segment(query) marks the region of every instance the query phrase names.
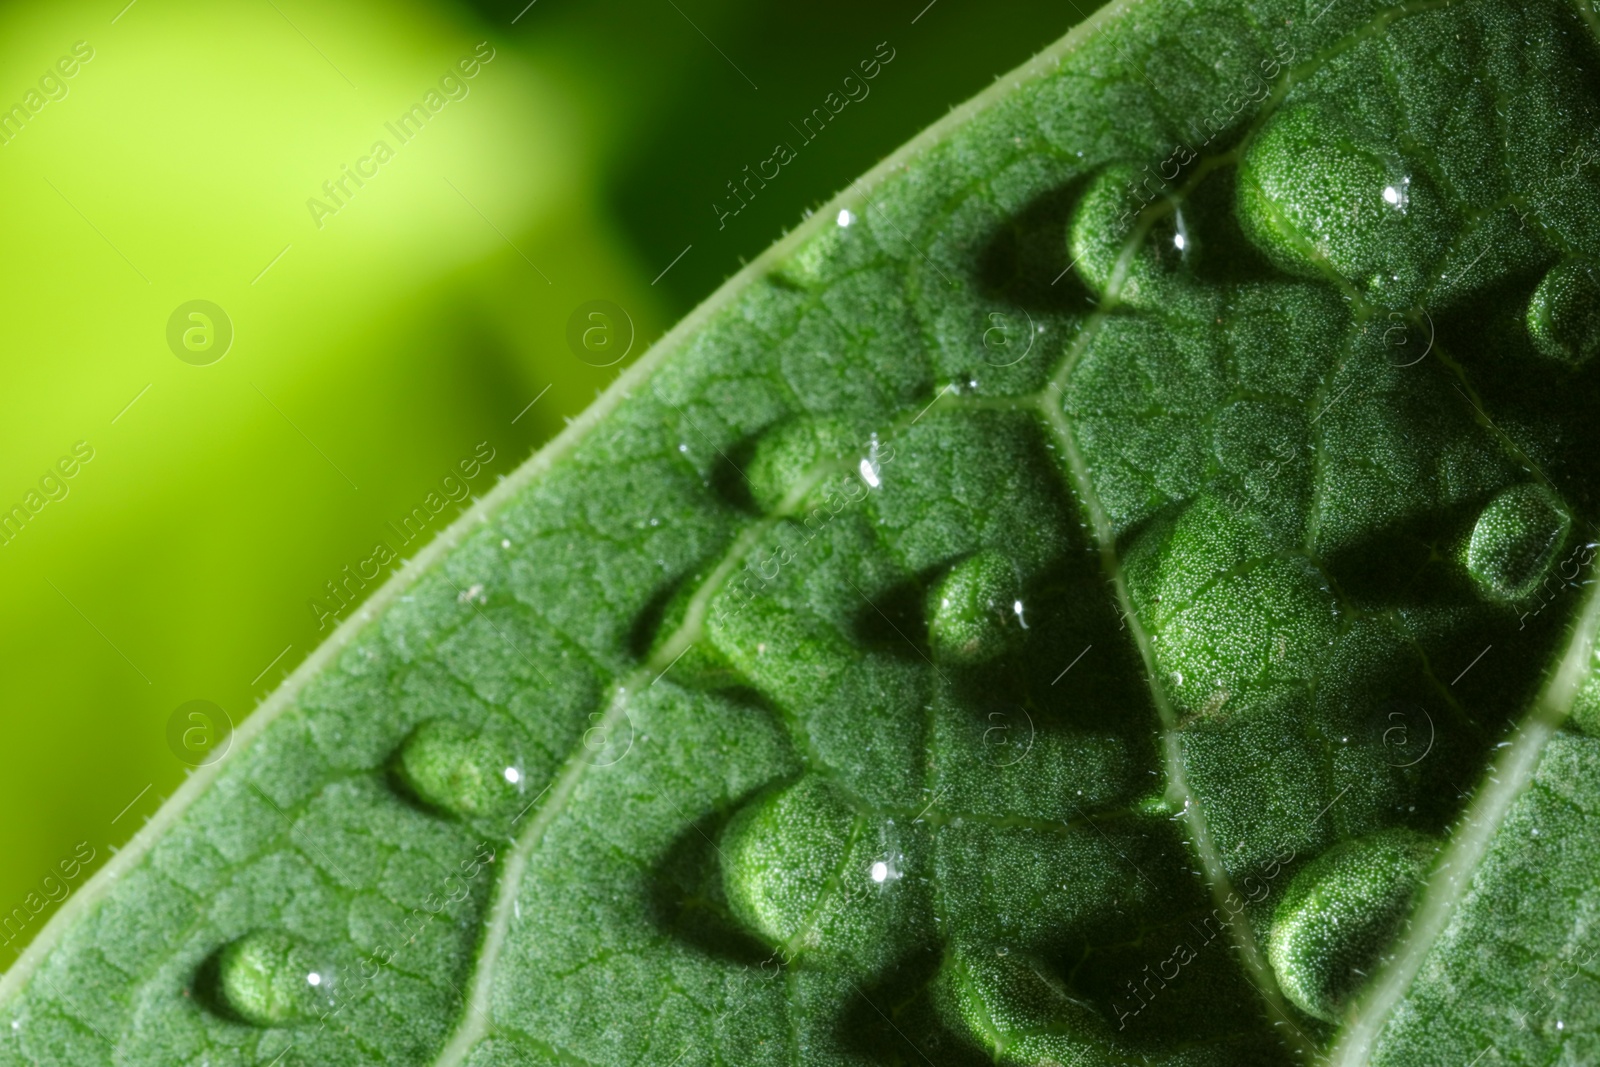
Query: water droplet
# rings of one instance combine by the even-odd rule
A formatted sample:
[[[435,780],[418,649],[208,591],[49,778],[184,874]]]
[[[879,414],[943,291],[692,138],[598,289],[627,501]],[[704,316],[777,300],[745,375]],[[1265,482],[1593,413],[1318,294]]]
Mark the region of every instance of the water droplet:
[[[944,662],[974,664],[990,660],[1010,647],[1021,634],[1021,612],[1013,609],[1019,603],[1020,581],[1013,561],[997,552],[984,550],[955,565],[934,588],[930,596],[929,639],[936,659]]]
[[[1570,529],[1570,516],[1544,485],[1524,484],[1504,490],[1482,511],[1474,527],[1466,551],[1466,567],[1481,592],[1492,599],[1514,601],[1531,595],[1552,567]]]
[[[723,831],[717,854],[722,862],[722,881],[732,911],[745,927],[771,944],[812,951],[850,950],[853,929],[876,908],[860,894],[835,897],[829,905],[829,872],[845,869],[867,870],[876,882],[879,865],[886,880],[890,872],[886,861],[868,862],[858,817],[835,788],[816,776],[806,775],[793,785],[754,800],[735,814]],[[828,917],[819,923],[821,906]]]
[[[1334,1022],[1388,950],[1407,917],[1415,893],[1437,848],[1431,839],[1411,831],[1396,829],[1341,843],[1320,856],[1296,874],[1274,912],[1268,953],[1285,994],[1301,1009],[1318,1018]]]
[[[756,440],[749,459],[743,466],[749,497],[762,512],[770,514],[782,508],[789,497],[825,457],[822,427],[813,419],[796,418],[783,421],[763,431]]]
[[[1304,103],[1281,108],[1250,141],[1238,171],[1237,214],[1248,237],[1282,269],[1305,277],[1325,277],[1330,269],[1346,279],[1401,301],[1426,287],[1455,221],[1444,201],[1423,176],[1415,176],[1393,144],[1373,137],[1336,107]]]
[[[1539,284],[1530,300],[1526,318],[1526,328],[1537,350],[1546,357],[1576,366],[1587,362],[1600,352],[1600,282],[1593,262],[1585,260],[1569,260],[1550,271]]]
[[[1185,268],[1197,250],[1197,238],[1174,195],[1175,187],[1157,177],[1151,168],[1119,163],[1108,166],[1089,186],[1081,198],[1068,226],[1066,257],[1069,268],[1097,297],[1110,298],[1113,281],[1117,281],[1116,298],[1134,308],[1154,308],[1178,295],[1180,286],[1193,279]],[[1145,223],[1149,225],[1141,246],[1128,256],[1128,243]]]
[[[526,785],[526,774],[509,750],[509,743],[495,731],[475,731],[450,719],[430,719],[417,726],[399,749],[393,771],[403,786],[428,806],[461,817],[474,817],[514,810]]]
[[[326,969],[312,962],[312,951],[297,939],[278,931],[255,931],[227,944],[215,957],[216,1001],[232,1015],[246,1022],[265,1027],[293,1026],[314,1021],[333,999],[326,988]]]

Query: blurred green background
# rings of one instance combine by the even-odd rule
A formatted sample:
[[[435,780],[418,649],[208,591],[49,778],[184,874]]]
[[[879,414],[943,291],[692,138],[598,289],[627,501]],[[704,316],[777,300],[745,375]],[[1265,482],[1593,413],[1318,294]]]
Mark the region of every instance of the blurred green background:
[[[62,889],[48,876],[86,842],[98,867],[181,782],[190,767],[169,745],[169,721],[182,703],[209,700],[239,723],[333,628],[313,603],[345,617],[327,590],[386,543],[408,555],[467,505],[445,498],[460,483],[479,496],[584,408],[627,364],[579,359],[566,343],[567,320],[582,303],[603,298],[625,309],[637,333],[629,360],[787,228],[921,129],[1081,21],[1093,2],[902,0],[753,5],[720,0],[489,0],[479,3],[144,0],[38,1],[0,6],[0,193],[6,206],[0,254],[0,512],[18,507],[0,550],[4,697],[0,757],[0,914],[3,969],[47,920]],[[817,138],[802,146],[792,128],[884,43],[895,57]],[[223,310],[209,347],[179,359],[167,338],[174,310],[197,299]],[[783,141],[799,154],[733,218],[727,185]],[[404,141],[388,128],[414,105],[438,108]],[[403,547],[393,527],[421,505],[427,534]],[[494,456],[470,482],[441,483],[475,453]],[[380,139],[393,158],[371,158]]]

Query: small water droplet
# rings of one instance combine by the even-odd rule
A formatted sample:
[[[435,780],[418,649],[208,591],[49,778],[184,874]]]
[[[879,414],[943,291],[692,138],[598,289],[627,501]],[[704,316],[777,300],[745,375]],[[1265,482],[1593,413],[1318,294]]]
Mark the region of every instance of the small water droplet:
[[[1469,540],[1465,562],[1469,573],[1483,594],[1495,600],[1515,601],[1531,595],[1551,569],[1570,529],[1571,518],[1549,490],[1542,485],[1524,484],[1503,490],[1479,515]]]
[[[416,727],[400,748],[393,765],[395,777],[415,797],[431,807],[456,816],[473,817],[513,810],[521,795],[526,772],[499,730],[475,731],[450,719],[430,719]]]
[[[780,509],[824,457],[824,426],[815,420],[801,417],[784,420],[761,432],[743,469],[750,499],[762,511],[769,514]]]
[[[1015,564],[1007,557],[988,549],[957,563],[935,587],[929,598],[929,639],[936,659],[961,664],[974,664],[995,658],[1015,642],[1023,629],[1019,583]]]
[[[217,1002],[233,1015],[246,1022],[265,1027],[290,1026],[314,1021],[332,998],[326,988],[327,969],[313,962],[311,948],[281,931],[254,931],[224,946],[214,959]]]
[[[1534,291],[1526,313],[1526,328],[1537,350],[1546,357],[1574,366],[1585,364],[1600,350],[1600,275],[1593,262],[1585,259],[1573,259],[1560,264],[1549,272]]]

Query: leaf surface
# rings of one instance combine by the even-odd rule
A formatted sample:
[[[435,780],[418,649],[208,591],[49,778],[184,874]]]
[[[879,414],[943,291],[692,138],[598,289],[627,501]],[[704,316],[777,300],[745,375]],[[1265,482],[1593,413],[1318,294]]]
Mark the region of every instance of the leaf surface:
[[[1600,346],[1595,30],[1587,8],[1469,2],[1202,5],[1147,0],[1112,8],[908,146],[742,273],[626,374],[592,410],[417,558],[241,728],[229,757],[195,775],[130,846],[66,907],[0,986],[1,1064],[1186,1064],[1593,1061],[1600,684],[1593,683],[1596,351]]]

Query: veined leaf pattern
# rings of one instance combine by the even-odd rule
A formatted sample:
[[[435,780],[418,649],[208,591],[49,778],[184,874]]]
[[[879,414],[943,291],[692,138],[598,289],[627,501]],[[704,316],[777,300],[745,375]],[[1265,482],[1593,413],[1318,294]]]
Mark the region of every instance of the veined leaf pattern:
[[[1485,2],[1119,3],[907,147],[735,279],[628,372],[594,409],[416,559],[292,678],[55,921],[0,987],[0,1064],[974,1064],[1587,1063],[1600,1056],[1594,983],[1600,684],[1591,680],[1597,439],[1591,431],[1600,327],[1595,13],[1587,6]]]

